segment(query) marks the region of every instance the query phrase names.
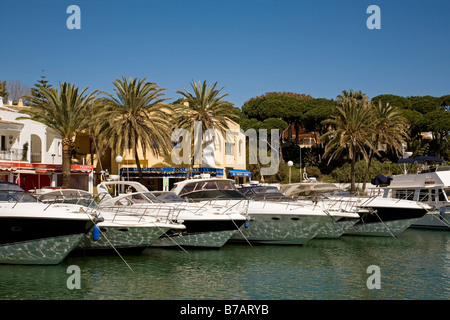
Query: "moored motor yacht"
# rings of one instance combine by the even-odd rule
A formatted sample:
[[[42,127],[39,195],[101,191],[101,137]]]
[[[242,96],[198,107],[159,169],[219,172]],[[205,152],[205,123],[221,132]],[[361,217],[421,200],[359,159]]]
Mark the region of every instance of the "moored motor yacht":
[[[319,231],[314,238],[338,238],[354,225],[359,220],[359,215],[355,212],[351,206],[341,207],[343,206],[324,206],[320,203],[315,202],[314,206],[319,207],[335,222],[331,224],[323,224]],[[279,203],[292,202],[296,201],[292,198],[281,193],[278,187],[271,185],[249,184],[251,185],[239,187],[238,190],[250,199],[257,201],[275,201]],[[304,205],[311,206],[310,202],[303,202]],[[297,201],[297,204],[301,204],[301,201]]]
[[[239,210],[245,211],[250,217],[250,223],[243,226],[231,237],[230,241],[237,242],[250,242],[268,244],[295,244],[300,245],[304,244],[326,228],[336,222],[326,213],[322,209],[311,204],[306,204],[302,205],[290,202],[259,201],[251,200],[237,190],[233,180],[220,178],[199,178],[186,180],[176,183],[172,190],[181,197],[193,201],[205,203],[205,202],[225,207],[234,206]],[[346,216],[350,219],[354,218],[353,213]]]
[[[7,264],[47,264],[52,265],[59,264],[70,253],[101,218],[95,210],[88,210],[83,206],[71,204],[50,204],[42,202],[14,183],[0,181],[0,263]]]
[[[450,175],[450,166],[440,166],[436,167],[430,167],[413,174],[404,174],[391,176],[389,180],[386,181],[386,185],[382,187],[384,198],[404,199],[421,202],[431,206],[432,208],[428,213],[411,225],[415,228],[423,228],[445,230],[450,230]]]
[[[174,246],[189,247],[201,247],[218,248],[222,247],[247,219],[241,213],[234,209],[221,206],[213,206],[206,204],[190,203],[183,200],[173,193],[163,193],[151,192],[140,183],[132,181],[112,181],[99,183],[98,190],[101,200],[99,204],[101,209],[114,210],[120,207],[125,211],[145,217],[163,218],[174,223],[182,223],[185,228],[183,230],[177,229],[171,229],[160,236],[151,246],[170,247]],[[114,197],[110,194],[117,190],[118,195]]]
[[[374,197],[363,197],[353,196],[333,184],[317,182],[307,182],[281,186],[281,192],[296,199],[307,200],[314,202],[320,201],[329,205],[345,207],[353,207],[360,217],[359,221],[347,231],[344,233],[350,235],[389,236],[397,236],[426,214],[430,207],[425,204],[413,201],[394,199],[389,199],[378,196]]]
[[[100,207],[94,199],[93,195],[85,191],[74,189],[59,189],[37,194],[40,199],[45,202],[52,203],[74,203],[83,205],[89,208],[94,207],[102,214],[103,221],[96,224],[98,235],[94,235],[96,230],[94,229],[84,237],[77,247],[77,249],[90,250],[97,250],[107,251],[118,250],[137,253],[143,250],[149,246],[163,234],[171,229],[184,229],[183,225],[174,223],[162,217],[158,218],[148,216],[138,215],[125,209],[123,205],[112,207]]]

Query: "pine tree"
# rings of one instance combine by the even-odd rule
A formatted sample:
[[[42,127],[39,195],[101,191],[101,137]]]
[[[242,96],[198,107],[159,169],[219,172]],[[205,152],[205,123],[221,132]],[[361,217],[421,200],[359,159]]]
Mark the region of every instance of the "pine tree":
[[[0,79],[0,97],[2,97],[4,101],[4,102],[8,99],[9,95],[7,88],[7,81],[1,81]]]
[[[34,84],[34,88],[31,88],[31,97],[34,97],[41,101],[45,101],[45,97],[44,96],[42,93],[42,88],[46,88],[48,89],[52,88],[51,84],[48,84],[48,82],[50,81],[46,80],[46,76],[44,74],[44,70],[42,70],[42,72],[41,79],[36,82],[38,83]],[[26,100],[30,100],[29,97],[26,97]]]

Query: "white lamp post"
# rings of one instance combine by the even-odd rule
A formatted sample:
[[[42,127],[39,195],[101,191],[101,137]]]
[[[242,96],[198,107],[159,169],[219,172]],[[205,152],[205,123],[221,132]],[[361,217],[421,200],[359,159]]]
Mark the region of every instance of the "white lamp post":
[[[119,155],[119,156],[116,157],[115,160],[118,164],[118,170],[119,180],[121,180],[120,171],[120,164],[123,160],[123,157]]]
[[[120,168],[120,164],[123,160],[123,157],[119,155],[120,156],[116,156],[115,161],[117,162],[118,166],[118,180],[121,181]],[[120,191],[118,190],[116,190],[117,194],[120,194]],[[121,187],[118,184],[117,189]]]
[[[289,166],[289,185],[291,182],[291,167],[293,166],[293,162],[292,161],[288,161],[287,165]]]

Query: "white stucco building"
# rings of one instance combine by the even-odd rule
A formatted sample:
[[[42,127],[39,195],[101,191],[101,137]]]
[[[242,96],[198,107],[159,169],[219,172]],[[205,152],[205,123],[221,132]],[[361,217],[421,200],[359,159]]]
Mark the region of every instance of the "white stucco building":
[[[10,100],[6,105],[0,97],[0,180],[13,182],[17,183],[26,190],[31,190],[40,189],[46,187],[57,187],[61,185],[62,175],[62,139],[55,131],[38,122],[27,119],[18,120],[19,117],[28,117],[26,114],[19,112],[25,108],[20,100],[18,105],[13,106]],[[93,170],[92,166],[86,165],[72,165],[71,183],[72,187],[88,191],[93,192]]]

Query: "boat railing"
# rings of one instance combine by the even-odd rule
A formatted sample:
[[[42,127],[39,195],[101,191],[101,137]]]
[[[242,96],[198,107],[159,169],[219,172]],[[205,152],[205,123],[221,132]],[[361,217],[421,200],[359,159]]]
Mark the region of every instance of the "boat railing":
[[[234,209],[240,212],[245,215],[248,213],[248,208],[250,199],[246,198],[224,198],[219,196],[214,198],[191,198],[185,197],[184,199],[187,203],[196,204],[200,204],[198,211],[199,211],[207,207],[221,208],[225,208],[224,211],[219,212],[222,214],[226,214],[231,213],[231,210]]]
[[[327,211],[332,211],[351,212],[355,212],[357,211],[358,203],[359,203],[358,199],[352,197],[342,196],[343,197],[335,198],[323,198],[320,200],[323,204]]]
[[[315,208],[318,207],[326,211],[356,212],[357,200],[351,197],[343,196],[339,198],[329,198],[322,196],[313,195],[309,196],[303,196],[296,199],[292,197],[288,197],[283,195],[278,198],[272,197],[264,199],[249,199],[258,202],[263,202],[263,209],[268,204],[272,203],[285,204],[286,206],[285,210],[301,207],[310,207],[311,205]]]
[[[318,206],[322,208],[327,211],[356,212],[358,205],[361,201],[361,199],[357,197],[350,196],[330,197],[326,197],[328,196],[313,194],[315,195],[309,195],[298,197],[296,199],[296,203],[301,203],[310,204],[312,203],[315,207]]]
[[[145,218],[150,218],[155,219],[159,221],[174,221],[178,220],[180,212],[184,209],[175,205],[171,205],[166,203],[148,203],[144,204],[122,205],[104,205],[100,206],[100,210],[109,212],[113,213],[112,222],[117,221],[126,218],[135,217],[138,223],[145,221]]]
[[[88,208],[94,209],[97,205],[94,197],[88,197],[80,195],[81,196],[70,196],[68,197],[61,194],[59,195],[55,195],[54,197],[46,199],[40,199],[41,202],[51,204],[72,204],[82,206]]]
[[[368,197],[369,195],[369,197],[373,197],[382,196],[384,192],[384,190],[379,188],[372,188],[374,189],[369,189]]]

